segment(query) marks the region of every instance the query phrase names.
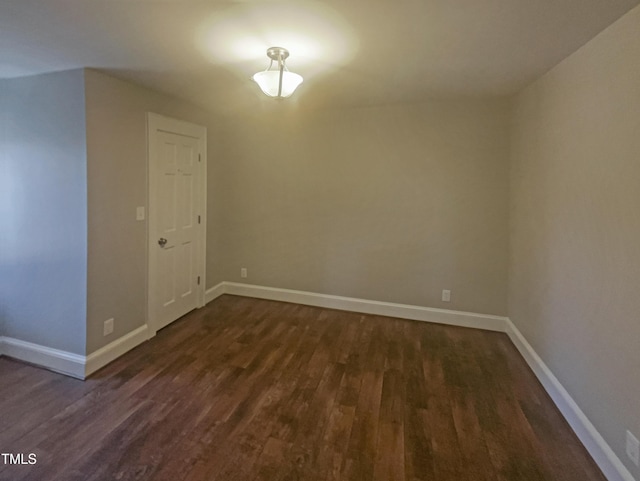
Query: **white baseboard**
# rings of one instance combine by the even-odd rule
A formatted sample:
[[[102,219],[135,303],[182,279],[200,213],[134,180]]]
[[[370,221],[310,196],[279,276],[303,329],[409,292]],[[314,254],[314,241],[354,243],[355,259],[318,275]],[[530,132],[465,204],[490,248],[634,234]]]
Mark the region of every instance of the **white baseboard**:
[[[221,282],[215,286],[206,290],[205,295],[205,305],[212,301],[219,297],[225,293],[225,282]]]
[[[8,337],[0,337],[0,354],[32,364],[79,379],[84,379],[92,373],[109,363],[148,339],[147,326],[146,324],[131,332],[87,356],[72,353]]]
[[[483,329],[504,332],[506,324],[505,317],[400,304],[300,291],[229,282],[223,282],[207,291],[207,300],[215,298],[223,294],[228,294],[300,304],[370,314],[443,324]]]
[[[554,402],[571,427],[609,481],[635,481],[633,476],[614,452],[553,373],[539,356],[510,319],[506,321],[506,332],[516,347]]]
[[[86,357],[86,361],[84,375],[86,377],[93,373],[142,343],[148,339],[148,325],[145,324],[92,353]]]
[[[29,363],[47,368],[47,369],[81,379],[85,378],[85,356],[80,355],[8,337],[0,338],[0,354]]]

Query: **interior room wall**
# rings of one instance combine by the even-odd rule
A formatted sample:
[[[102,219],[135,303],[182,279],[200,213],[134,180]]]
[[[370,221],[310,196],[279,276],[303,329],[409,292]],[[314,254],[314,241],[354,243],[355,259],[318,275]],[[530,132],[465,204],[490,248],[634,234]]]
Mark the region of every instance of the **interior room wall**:
[[[224,208],[220,219],[222,270],[224,280],[351,297],[499,315],[506,314],[507,281],[508,103],[500,99],[434,100],[417,104],[311,111],[297,109],[294,102],[272,102],[270,107],[225,122],[222,128],[219,174],[225,181],[219,187]],[[451,302],[441,302],[442,289],[451,289]],[[240,267],[248,268],[248,278],[240,278]]]
[[[87,243],[85,114],[83,72],[76,70],[2,81],[5,127],[2,141],[3,159],[0,180],[0,217],[3,221],[0,254],[0,312],[4,324],[3,334],[12,338],[78,354],[85,353],[86,275]]]
[[[6,205],[9,200],[6,193],[7,187],[6,183],[9,175],[9,165],[6,159],[6,141],[7,143],[6,134],[7,110],[6,100],[7,102],[7,80],[0,78],[0,179],[6,179],[0,181],[0,186],[2,190],[0,193],[0,205]],[[4,304],[7,294],[5,285],[0,279],[0,337],[4,335],[5,316],[6,316]],[[1,245],[5,245],[5,238],[6,234],[5,230],[0,230],[0,241]],[[0,251],[0,265],[7,261]],[[4,209],[2,206],[0,209]]]
[[[640,224],[640,11],[637,7],[520,94],[515,103],[511,175],[509,316],[635,477],[640,480],[640,470],[629,461],[625,453],[625,433],[627,429],[640,438],[639,398],[640,343]]]
[[[209,265],[214,266],[218,255],[217,242],[217,212],[221,207],[216,196],[219,179],[214,160],[218,138],[216,134],[216,122],[212,115],[177,99],[112,77],[88,68],[85,73],[87,133],[88,219],[87,348],[88,354],[136,329],[146,322],[147,233],[145,221],[136,221],[136,207],[147,206],[147,111],[206,126],[208,130],[208,249]],[[223,280],[216,269],[207,269],[207,284],[211,286]],[[103,322],[114,317],[114,332],[105,337],[103,333]]]

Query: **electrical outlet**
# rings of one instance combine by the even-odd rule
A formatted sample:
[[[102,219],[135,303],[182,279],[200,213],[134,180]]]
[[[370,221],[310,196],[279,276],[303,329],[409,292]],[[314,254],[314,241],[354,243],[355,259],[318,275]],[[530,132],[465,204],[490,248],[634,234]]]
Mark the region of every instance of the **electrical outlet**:
[[[443,290],[442,293],[442,301],[446,302],[450,302],[451,298],[451,291],[449,290]]]
[[[103,335],[106,336],[114,332],[114,319],[112,318],[105,321],[104,322],[103,331]]]
[[[240,271],[241,278],[247,278],[248,273],[247,272],[247,268],[243,268],[245,267],[241,268],[241,273]]]
[[[626,454],[636,466],[640,466],[640,442],[630,431],[626,431]]]

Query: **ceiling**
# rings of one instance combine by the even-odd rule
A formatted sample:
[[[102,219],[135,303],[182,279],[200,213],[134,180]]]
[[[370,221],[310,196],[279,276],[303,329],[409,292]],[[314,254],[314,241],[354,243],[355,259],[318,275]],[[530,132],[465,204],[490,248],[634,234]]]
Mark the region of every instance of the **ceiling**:
[[[289,68],[305,77],[304,83],[289,101],[310,105],[369,105],[394,102],[412,102],[435,96],[501,96],[513,94],[558,63],[640,2],[639,0],[327,0],[320,2],[312,0],[0,0],[0,79],[82,67],[95,68],[217,111],[231,112],[251,107],[262,94],[250,78],[252,74],[267,67],[266,48],[277,45],[290,49]]]

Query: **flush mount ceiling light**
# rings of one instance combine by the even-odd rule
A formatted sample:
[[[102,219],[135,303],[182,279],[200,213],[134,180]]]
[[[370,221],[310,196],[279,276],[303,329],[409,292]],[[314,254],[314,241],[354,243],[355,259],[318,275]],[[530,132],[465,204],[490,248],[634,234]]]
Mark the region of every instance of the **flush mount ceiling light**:
[[[303,79],[300,75],[289,71],[285,65],[285,61],[289,56],[288,50],[280,47],[272,47],[267,50],[267,55],[271,60],[269,67],[264,71],[256,73],[252,78],[266,95],[276,98],[285,98],[291,96],[297,87],[302,83]],[[278,63],[274,67],[274,62]]]

